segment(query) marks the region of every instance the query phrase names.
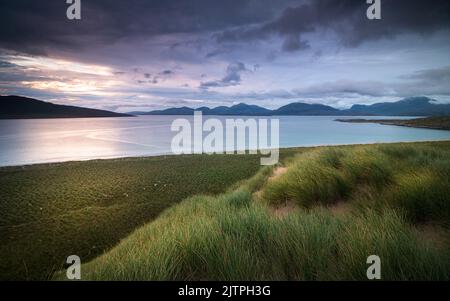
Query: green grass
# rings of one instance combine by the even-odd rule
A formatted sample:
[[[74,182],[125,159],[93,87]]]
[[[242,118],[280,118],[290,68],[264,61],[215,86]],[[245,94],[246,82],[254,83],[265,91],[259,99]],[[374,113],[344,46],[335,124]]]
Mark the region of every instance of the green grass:
[[[391,181],[392,173],[391,166],[385,155],[376,150],[374,146],[368,147],[343,147],[321,148],[316,151],[311,151],[296,158],[289,166],[289,171],[276,181],[272,181],[266,185],[263,191],[264,197],[272,203],[283,203],[287,201],[296,201],[300,206],[307,207],[315,206],[319,204],[326,205],[330,205],[338,202],[346,198],[356,189],[368,183],[378,189],[385,185]]]
[[[111,250],[88,263],[82,265],[82,277],[86,280],[366,280],[367,256],[374,254],[380,256],[382,264],[382,280],[450,280],[450,260],[447,222],[448,216],[437,213],[448,212],[449,193],[448,188],[448,163],[450,142],[362,146],[352,146],[311,149],[293,157],[284,157],[284,163],[290,168],[283,176],[268,180],[270,173],[266,167],[252,178],[235,185],[234,189],[218,196],[194,196],[168,209],[157,219],[138,229]],[[297,202],[298,209],[281,216],[276,214],[276,206],[283,206],[282,199]],[[337,215],[330,206],[345,202],[351,204],[350,210]],[[404,181],[424,168],[429,171],[424,176],[406,186]],[[422,226],[425,221],[439,226],[436,233],[424,233]],[[435,194],[424,188],[430,186],[439,189]],[[425,200],[427,210],[423,211],[419,204]],[[415,213],[421,213],[424,219],[415,219]],[[254,193],[261,189],[263,200]],[[62,271],[55,279],[65,279]],[[443,238],[438,241],[432,237],[438,234]]]
[[[223,192],[234,183],[251,176],[260,168],[258,156],[219,155],[192,156],[173,156],[146,158],[136,158],[48,164],[0,169],[0,279],[48,279],[54,271],[60,269],[68,255],[76,254],[86,261],[95,257],[114,246],[136,228],[152,220],[165,209],[187,197],[197,194],[215,194]]]
[[[405,144],[335,147],[318,149],[299,156],[290,162],[288,172],[275,181],[271,181],[263,188],[263,199],[272,204],[281,204],[292,200],[302,207],[309,208],[320,205],[332,205],[337,203],[348,202],[359,208],[366,207],[376,210],[381,210],[385,208],[398,209],[411,223],[426,222],[435,222],[446,223],[450,221],[450,149],[448,142],[439,143]]]

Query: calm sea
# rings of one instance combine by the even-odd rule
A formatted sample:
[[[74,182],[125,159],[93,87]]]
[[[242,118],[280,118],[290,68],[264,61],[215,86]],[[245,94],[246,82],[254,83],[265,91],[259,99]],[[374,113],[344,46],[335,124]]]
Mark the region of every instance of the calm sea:
[[[177,118],[193,119],[186,116],[141,116],[126,118],[98,118],[62,119],[0,120],[0,166],[19,165],[37,163],[137,156],[147,156],[171,153],[171,141],[175,133],[170,130],[171,122]],[[352,144],[386,142],[441,140],[450,140],[450,131],[410,128],[405,127],[374,124],[345,123],[334,121],[338,117],[328,116],[283,116],[278,118],[280,122],[280,147],[327,145]],[[223,120],[227,118],[248,118],[242,117],[221,116],[216,118]],[[380,119],[395,118],[393,117],[375,117]]]

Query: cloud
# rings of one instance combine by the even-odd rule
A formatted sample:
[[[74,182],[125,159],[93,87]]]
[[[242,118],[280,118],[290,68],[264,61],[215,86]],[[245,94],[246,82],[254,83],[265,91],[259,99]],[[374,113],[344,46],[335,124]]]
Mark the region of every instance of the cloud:
[[[246,71],[250,71],[246,67],[244,63],[240,62],[236,62],[228,65],[226,72],[226,74],[222,79],[213,81],[203,82],[201,83],[200,88],[202,89],[206,89],[212,87],[222,87],[235,86],[240,84],[241,82],[241,73]]]
[[[259,100],[273,100],[275,99],[304,101],[306,99],[315,99],[320,100],[337,98],[340,101],[353,99],[353,101],[361,99],[379,99],[389,97],[391,101],[401,98],[421,95],[434,96],[441,96],[450,95],[450,66],[441,68],[422,70],[398,77],[405,80],[398,82],[387,82],[379,80],[340,80],[330,81],[299,87],[289,90],[282,89],[247,93],[239,93],[229,97],[233,98]]]
[[[51,78],[38,72],[27,72],[27,69],[23,67],[5,60],[0,60],[0,82],[8,82],[10,83],[14,82],[33,81],[48,80]],[[0,58],[2,57],[0,53]]]
[[[210,58],[215,57],[222,54],[230,53],[232,50],[228,48],[217,48],[212,51],[208,52],[205,56],[205,58]]]
[[[55,49],[63,50],[78,49],[85,49],[99,44],[110,45],[124,38],[129,39],[183,33],[190,33],[213,32],[229,27],[262,22],[270,18],[281,8],[285,7],[291,0],[280,0],[275,4],[270,0],[232,0],[222,1],[200,0],[181,1],[175,0],[153,1],[142,0],[124,1],[98,0],[82,1],[82,17],[80,21],[71,21],[66,18],[66,10],[68,6],[64,1],[13,0],[15,1],[2,1],[0,5],[0,47],[38,55],[48,54]]]
[[[293,93],[298,96],[309,97],[341,96],[346,97],[353,95],[360,96],[381,97],[385,96],[400,97],[408,97],[420,95],[450,95],[450,65],[446,67],[422,70],[400,76],[403,81],[397,82],[371,81],[345,80],[339,80],[312,85],[305,87],[293,89]]]
[[[142,73],[143,79],[139,79],[135,81],[139,84],[144,84],[148,83],[153,84],[157,84],[162,81],[164,81],[174,75],[176,73],[172,70],[167,69],[159,72],[154,75],[151,73],[146,72]],[[135,73],[140,73],[140,72],[139,68],[134,68]]]
[[[286,8],[281,15],[273,20],[260,24],[243,26],[232,29],[228,29],[216,35],[216,39],[220,42],[231,42],[269,39],[275,35],[283,37],[284,41],[282,49],[286,51],[295,51],[309,48],[309,42],[305,35],[310,33],[327,30],[336,33],[342,45],[350,47],[358,46],[363,42],[395,37],[401,34],[409,33],[425,35],[444,29],[450,29],[450,2],[446,0],[427,1],[419,0],[408,0],[382,1],[382,19],[378,21],[368,20],[366,16],[366,10],[368,6],[365,1],[355,0],[344,0],[340,1],[330,0],[316,0],[293,7]]]
[[[285,51],[291,52],[293,51],[304,50],[310,48],[310,45],[305,41],[299,39],[301,38],[297,35],[293,34],[288,36],[285,38],[282,48]]]
[[[175,73],[171,70],[166,70],[162,71],[159,73],[160,75],[169,76],[174,74]]]
[[[4,72],[0,72],[0,82],[11,82],[9,83],[16,82],[22,82],[27,81],[25,82],[38,81],[49,80],[52,78],[48,77],[35,75],[29,75],[24,73],[18,72],[13,73],[9,72],[8,73]]]
[[[368,81],[346,80],[337,80],[330,82],[325,82],[301,88],[294,89],[293,91],[296,95],[300,96],[317,97],[321,97],[333,95],[344,95],[355,94],[360,95],[375,96],[392,95],[393,93],[392,89],[384,83],[379,81]]]
[[[440,68],[426,69],[417,71],[410,74],[405,75],[398,77],[406,81],[396,85],[395,86],[395,91],[400,95],[410,96],[426,94],[437,95],[450,95],[450,66],[445,66]]]
[[[450,78],[450,66],[446,66],[446,67],[430,69],[422,70],[417,71],[412,74],[404,76],[401,77],[401,78],[427,81],[438,82],[445,80],[449,80]]]
[[[0,61],[0,68],[3,68],[1,69],[6,68],[4,69],[9,68],[14,68],[18,66],[16,65],[6,61]]]
[[[161,57],[169,57],[176,60],[199,60],[227,56],[240,49],[242,44],[249,44],[255,41],[273,41],[270,39],[281,37],[282,41],[279,47],[283,52],[292,52],[310,49],[312,42],[311,33],[332,32],[337,35],[341,44],[350,47],[358,46],[364,42],[384,38],[392,38],[402,34],[411,33],[427,36],[436,31],[450,28],[450,2],[446,0],[425,1],[421,0],[408,0],[382,1],[382,21],[368,21],[364,14],[368,6],[364,0],[275,0],[200,0],[180,1],[174,0],[156,1],[134,0],[130,2],[122,1],[98,0],[82,1],[82,19],[78,21],[69,21],[65,14],[68,5],[63,1],[47,1],[17,0],[13,1],[2,1],[0,5],[0,48],[18,51],[28,54],[47,56],[76,56],[87,60],[102,59],[107,60],[113,57],[123,58],[125,52],[132,55],[140,51],[138,47],[133,48],[136,42],[153,41],[160,47],[166,47],[165,51],[154,51]],[[275,54],[266,52],[270,60],[275,59]],[[108,56],[102,55],[100,49],[109,51]],[[128,47],[119,47],[119,43],[125,43]],[[233,60],[243,60],[234,56]]]

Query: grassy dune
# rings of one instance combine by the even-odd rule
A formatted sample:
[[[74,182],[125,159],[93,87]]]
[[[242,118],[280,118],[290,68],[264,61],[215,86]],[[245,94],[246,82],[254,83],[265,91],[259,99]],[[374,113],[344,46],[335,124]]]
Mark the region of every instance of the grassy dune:
[[[442,223],[450,222],[450,149],[437,147],[448,143],[432,145],[389,145],[350,147],[335,147],[307,153],[293,159],[289,170],[277,180],[269,182],[264,188],[262,197],[272,204],[278,204],[287,201],[294,201],[298,205],[305,208],[309,208],[319,205],[339,205],[345,202],[362,209],[366,207],[378,210],[386,208],[400,209],[410,223],[438,221]]]
[[[154,219],[165,209],[190,196],[197,194],[215,194],[223,192],[231,185],[256,173],[259,168],[259,156],[240,156],[216,155],[194,156],[136,158],[48,164],[0,169],[0,279],[49,279],[55,270],[60,270],[68,255],[77,254],[85,261],[92,259],[114,246],[135,229]]]
[[[366,280],[366,258],[372,254],[380,255],[382,265],[382,279],[387,280],[450,280],[450,244],[449,240],[450,204],[450,142],[383,145],[328,147],[307,150],[294,156],[285,156],[283,163],[287,169],[285,173],[270,177],[271,169],[265,168],[253,177],[237,185],[231,190],[218,196],[194,196],[170,208],[153,221],[135,231],[111,250],[82,266],[83,279],[98,280],[321,280]],[[64,273],[56,274],[56,279],[64,279]]]

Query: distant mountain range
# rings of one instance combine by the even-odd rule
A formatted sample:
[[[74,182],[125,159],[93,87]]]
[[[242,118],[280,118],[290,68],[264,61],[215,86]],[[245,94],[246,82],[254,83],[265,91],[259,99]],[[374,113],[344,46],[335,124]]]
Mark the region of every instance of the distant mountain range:
[[[193,115],[195,111],[201,111],[203,115],[229,115],[252,116],[263,116],[272,115],[273,111],[256,105],[249,105],[242,103],[230,107],[222,106],[212,108],[204,107],[200,107],[195,109],[187,107],[173,108],[162,110],[158,110],[147,112],[131,112],[128,114],[139,115]]]
[[[103,110],[85,108],[81,107],[54,104],[30,98],[18,96],[0,96],[0,119],[21,119],[44,118],[73,118],[96,117],[119,117],[132,116],[128,114],[117,113]]]
[[[277,115],[282,116],[288,115],[305,116],[439,116],[450,115],[450,104],[442,104],[436,103],[436,100],[425,97],[411,97],[395,102],[376,103],[371,105],[354,105],[349,109],[337,109],[330,106],[319,104],[311,104],[299,102],[289,104],[274,110],[267,109],[256,105],[249,105],[242,103],[230,107],[222,106],[213,108],[203,107],[195,109],[187,107],[172,108],[147,112],[131,112],[128,114],[139,115],[191,115],[196,111],[200,111],[205,115],[227,115],[250,116],[273,116]]]
[[[319,104],[310,104],[299,102],[292,103],[273,110],[268,109],[255,105],[249,105],[242,103],[230,107],[222,106],[213,108],[201,107],[196,109],[187,107],[173,108],[147,112],[132,112],[125,114],[102,110],[71,106],[54,104],[30,98],[18,96],[0,96],[0,119],[46,118],[71,118],[94,117],[125,117],[135,115],[191,115],[196,111],[200,111],[205,115],[265,116],[285,116],[289,115],[294,116],[443,116],[450,115],[450,104],[440,104],[435,100],[425,97],[411,97],[395,102],[376,103],[371,105],[354,105],[349,109],[338,109],[330,106]]]

